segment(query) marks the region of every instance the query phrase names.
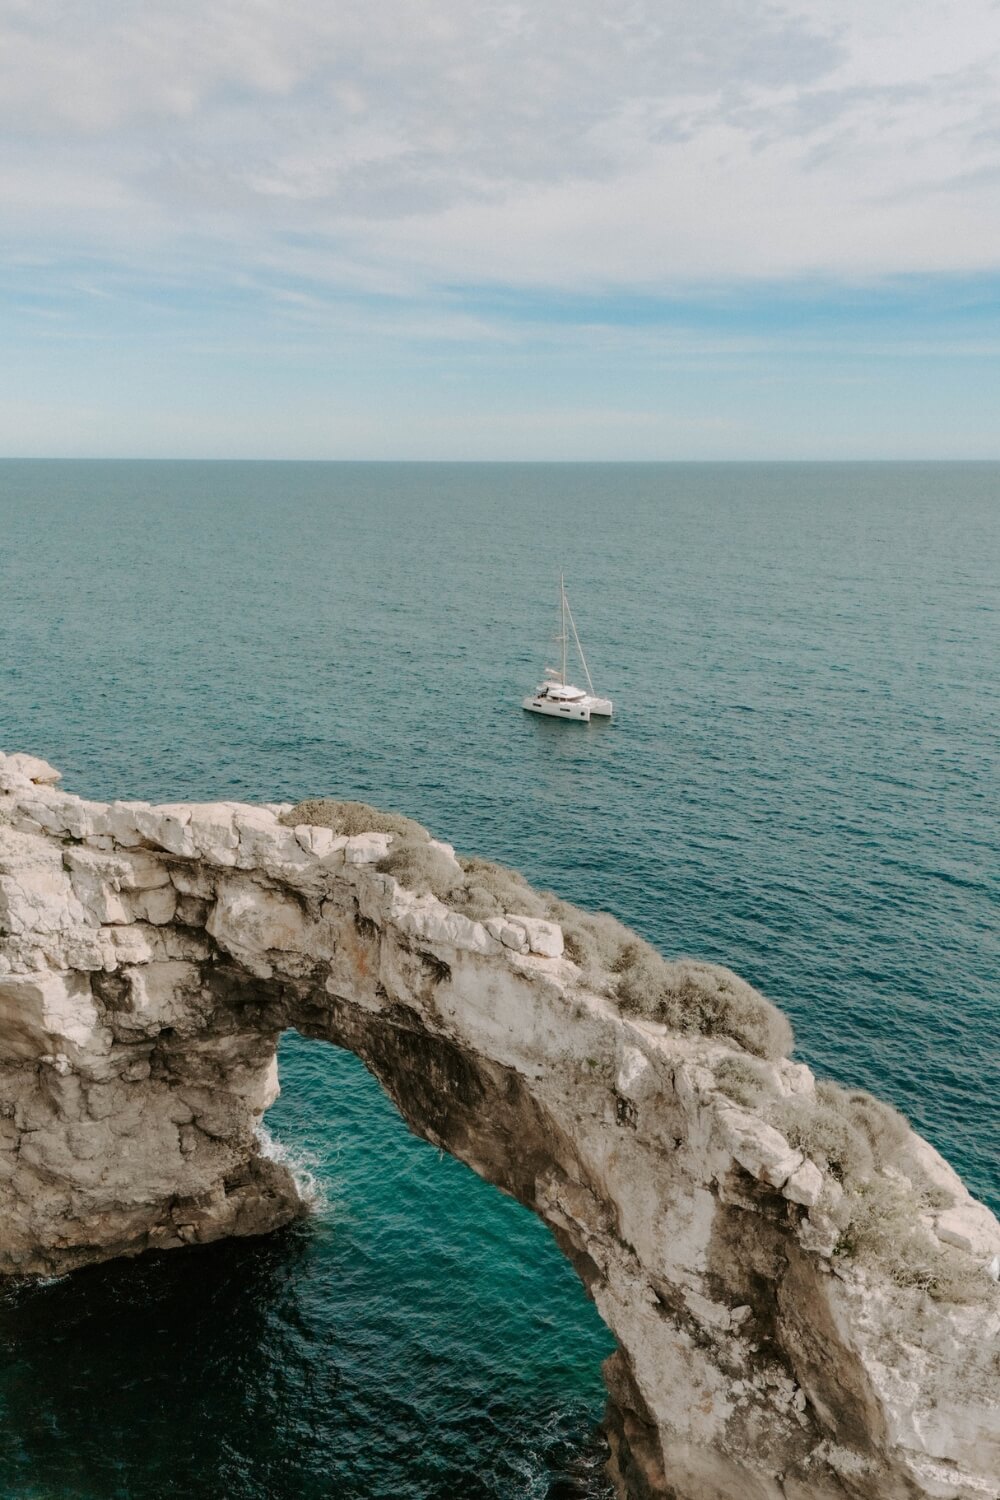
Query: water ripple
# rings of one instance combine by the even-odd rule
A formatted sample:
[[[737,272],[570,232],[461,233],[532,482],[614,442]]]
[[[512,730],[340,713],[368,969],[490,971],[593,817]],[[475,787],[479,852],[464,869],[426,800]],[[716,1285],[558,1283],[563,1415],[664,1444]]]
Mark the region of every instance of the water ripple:
[[[405,809],[465,850],[505,858],[572,899],[613,910],[669,953],[696,953],[739,969],[793,1014],[800,1054],[821,1071],[894,1099],[994,1207],[1000,1207],[996,1144],[1000,694],[1000,467],[993,465],[470,466],[0,463],[0,745],[30,749],[61,766],[71,789],[98,796],[286,798],[327,791]],[[225,1492],[240,1500],[380,1496],[400,1500],[598,1496],[601,1450],[589,1438],[603,1402],[597,1368],[608,1339],[542,1227],[468,1173],[413,1141],[354,1060],[291,1039],[282,1049],[283,1096],[268,1119],[273,1138],[309,1156],[327,1205],[310,1223],[271,1241],[105,1267],[0,1301],[6,1448],[0,1452],[0,1492],[14,1500],[150,1500]],[[576,728],[521,715],[516,706],[546,655],[557,569],[563,565],[596,680],[621,706],[616,722]]]

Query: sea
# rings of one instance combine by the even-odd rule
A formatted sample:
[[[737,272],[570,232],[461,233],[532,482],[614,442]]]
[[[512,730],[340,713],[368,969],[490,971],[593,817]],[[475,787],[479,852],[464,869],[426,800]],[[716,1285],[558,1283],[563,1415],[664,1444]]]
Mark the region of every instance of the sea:
[[[413,464],[4,461],[0,466],[0,749],[32,751],[60,767],[68,790],[98,798],[293,800],[327,794],[405,811],[465,852],[504,860],[574,902],[612,912],[662,949],[730,965],[788,1011],[801,1057],[819,1073],[888,1098],[957,1166],[976,1195],[1000,1209],[997,1145],[1000,862],[1000,464]],[[314,1202],[307,1222],[266,1239],[142,1257],[0,1292],[0,1497],[26,1500],[604,1500],[601,1365],[613,1342],[542,1223],[456,1162],[414,1138],[355,1057],[289,1034],[280,1047],[281,1096],[266,1118],[270,1149],[287,1157]],[[615,700],[613,721],[571,725],[523,713],[519,703],[553,659],[561,569],[597,689]]]

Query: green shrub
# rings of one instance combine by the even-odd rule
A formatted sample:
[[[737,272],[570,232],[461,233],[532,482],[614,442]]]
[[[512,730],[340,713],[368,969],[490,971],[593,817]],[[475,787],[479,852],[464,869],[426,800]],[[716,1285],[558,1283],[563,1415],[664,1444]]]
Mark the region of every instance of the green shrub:
[[[615,991],[623,1006],[632,1011],[661,1019],[658,1013],[663,1002],[666,962],[660,954],[648,944],[630,936],[623,944],[607,966],[616,977]]]
[[[888,1168],[907,1177],[920,1197],[921,1208],[941,1208],[954,1202],[954,1193],[931,1179],[910,1145],[914,1138],[908,1122],[898,1110],[863,1090],[844,1088],[830,1080],[818,1080],[816,1084],[816,1099],[822,1107],[839,1115],[864,1137],[870,1150],[875,1170]]]
[[[461,876],[456,870],[454,860],[442,849],[427,840],[420,842],[405,840],[393,845],[385,858],[378,862],[377,868],[392,875],[406,888],[418,894],[432,894],[444,901],[449,901],[457,885],[461,885]]]
[[[794,1042],[788,1019],[752,987],[725,968],[692,960],[667,961],[659,952],[610,914],[582,910],[549,893],[537,892],[518,872],[479,858],[460,858],[465,882],[448,885],[444,872],[437,881],[426,864],[394,850],[380,866],[414,888],[429,889],[473,920],[484,921],[497,915],[514,914],[547,918],[562,926],[566,955],[580,968],[583,984],[616,997],[622,1008],[686,1033],[725,1037],[761,1058],[774,1059],[788,1054]]]
[[[456,888],[454,903],[457,909],[474,920],[482,921],[511,912],[527,916],[544,917],[547,912],[546,898],[534,889],[524,877],[512,869],[481,858],[461,857],[459,861],[465,876],[464,884]]]
[[[430,845],[427,830],[413,820],[356,803],[323,798],[302,801],[280,818],[288,826],[304,823],[331,828],[340,835],[382,830],[398,837],[378,867],[396,877],[407,889],[432,894],[475,921],[510,914],[546,918],[561,924],[567,956],[579,966],[583,983],[616,998],[623,1009],[653,1019],[681,1032],[725,1037],[756,1056],[772,1059],[788,1054],[793,1042],[791,1027],[785,1016],[749,985],[725,968],[691,960],[666,961],[659,952],[610,914],[582,910],[549,893],[537,892],[520,873],[482,858],[460,858],[461,877],[447,856]]]
[[[353,836],[364,832],[385,832],[417,840],[430,838],[429,833],[422,825],[404,815],[378,810],[364,803],[327,798],[315,798],[302,801],[280,816],[279,821],[287,826],[294,827],[303,824],[329,828],[339,835]]]
[[[750,1053],[769,1060],[788,1055],[793,1045],[793,1032],[788,1018],[745,981],[724,967],[689,959],[681,959],[664,965],[664,985],[657,1010],[657,1018],[678,1029],[694,1031],[710,1036],[724,1036],[736,1041]]]
[[[797,1148],[844,1186],[843,1196],[835,1203],[827,1202],[827,1210],[841,1233],[834,1253],[873,1267],[901,1287],[920,1288],[939,1301],[976,1304],[1000,1294],[974,1259],[952,1247],[940,1245],[920,1219],[930,1197],[939,1195],[912,1170],[913,1183],[899,1174],[898,1163],[905,1166],[910,1127],[897,1111],[861,1090],[846,1090],[829,1080],[819,1080],[814,1095],[798,1095],[775,1102],[766,1113],[769,1120]]]
[[[972,1304],[1000,1300],[1000,1291],[973,1258],[949,1246],[941,1246],[920,1222],[921,1202],[916,1192],[903,1183],[881,1177],[856,1188],[843,1205],[845,1224],[834,1253],[877,1268],[897,1285],[922,1289],[936,1300],[949,1303]]]
[[[586,912],[552,898],[548,914],[562,925],[567,955],[581,968],[585,984],[612,993],[624,1010],[654,1020],[683,1033],[725,1037],[758,1056],[772,1060],[790,1053],[794,1037],[788,1018],[748,984],[724,967],[689,959],[668,961],[654,948],[609,914]]]
[[[908,1122],[896,1109],[863,1090],[854,1089],[842,1091],[834,1085],[839,1096],[842,1092],[852,1122],[867,1138],[877,1163],[886,1164],[894,1162],[911,1133]],[[819,1094],[830,1085],[817,1084]]]
[[[853,1123],[845,1091],[825,1089],[823,1097],[796,1096],[779,1101],[770,1112],[770,1122],[785,1135],[791,1145],[802,1152],[841,1183],[865,1181],[874,1170],[874,1156],[868,1139]]]
[[[723,1037],[735,1041],[749,1053],[771,1060],[787,1055],[793,1044],[792,1028],[786,1017],[745,981],[721,966],[690,959],[667,961],[649,945],[631,935],[628,943],[621,949],[611,968],[618,975],[614,991],[625,1009],[641,1014],[683,1033]]]
[[[621,974],[620,955],[630,945],[643,945],[634,933],[609,914],[587,912],[555,898],[547,914],[562,926],[566,953],[580,969],[584,983],[600,991],[616,990],[618,981],[613,976]]]
[[[953,1194],[929,1181],[916,1159],[908,1156],[907,1144],[912,1138],[909,1125],[899,1112],[862,1090],[846,1090],[828,1079],[816,1083],[815,1097],[802,1095],[776,1102],[767,1113],[770,1121],[797,1148],[844,1186],[844,1197],[829,1210],[841,1232],[835,1253],[876,1268],[899,1286],[922,1289],[938,1301],[976,1304],[1000,1294],[974,1259],[952,1247],[940,1245],[920,1219],[930,1205],[943,1206],[953,1201]]]
[[[956,1190],[946,1178],[943,1182],[929,1170],[919,1139],[908,1130],[904,1137],[885,1158],[887,1162],[905,1175],[919,1193],[924,1209],[940,1209],[953,1205],[956,1200]]]
[[[749,1109],[755,1108],[766,1093],[773,1092],[770,1078],[761,1064],[748,1057],[735,1053],[729,1053],[717,1062],[714,1069],[716,1087],[734,1101]]]
[[[930,1181],[919,1171],[914,1171],[911,1166],[909,1173],[910,1179],[918,1189],[922,1206],[927,1208],[940,1210],[951,1206],[955,1203],[956,1197],[955,1193],[941,1185]]]

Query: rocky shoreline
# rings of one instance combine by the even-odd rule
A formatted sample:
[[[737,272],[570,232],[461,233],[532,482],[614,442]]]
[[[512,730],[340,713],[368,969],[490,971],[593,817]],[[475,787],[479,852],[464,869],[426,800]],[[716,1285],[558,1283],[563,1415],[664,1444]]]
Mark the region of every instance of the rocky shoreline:
[[[606,1366],[613,1470],[622,1495],[660,1500],[996,1500],[1000,1461],[999,1298],[1000,1226],[928,1144],[904,1129],[897,1166],[872,1163],[869,1178],[912,1218],[902,1227],[950,1272],[937,1284],[852,1253],[838,1172],[776,1123],[818,1106],[811,1070],[784,1057],[753,1057],[729,1037],[687,1034],[627,1010],[565,951],[561,923],[515,908],[480,921],[390,873],[402,836],[375,828],[349,833],[296,820],[286,805],[97,803],[60,791],[57,771],[29,755],[0,755],[0,1272],[46,1275],[114,1256],[269,1231],[303,1211],[289,1171],[261,1153],[256,1127],[277,1090],[276,1039],[287,1026],[357,1052],[413,1128],[541,1215],[573,1263],[620,1347]],[[428,855],[447,873],[454,851],[424,834]]]

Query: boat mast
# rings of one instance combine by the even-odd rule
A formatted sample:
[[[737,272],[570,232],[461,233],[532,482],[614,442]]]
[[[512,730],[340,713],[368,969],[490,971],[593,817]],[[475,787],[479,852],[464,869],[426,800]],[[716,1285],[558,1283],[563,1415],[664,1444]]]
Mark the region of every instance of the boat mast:
[[[561,628],[562,662],[561,682],[564,686],[567,681],[567,636],[566,619],[567,605],[564,582],[564,573],[560,574],[561,614]]]
[[[596,696],[595,691],[572,614],[563,588],[564,607],[572,629],[575,643],[588,685],[591,696]]]

